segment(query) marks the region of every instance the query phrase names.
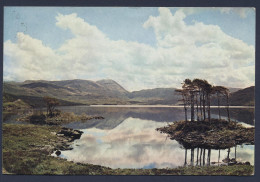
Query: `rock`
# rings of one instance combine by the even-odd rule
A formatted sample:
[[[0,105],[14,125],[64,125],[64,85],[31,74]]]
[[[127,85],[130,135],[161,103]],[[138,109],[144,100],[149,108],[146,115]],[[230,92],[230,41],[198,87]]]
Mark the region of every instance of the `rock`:
[[[246,161],[248,162],[243,163],[246,165],[250,165],[250,162]]]
[[[232,166],[237,164],[237,162],[231,162],[227,164],[230,166]]]
[[[230,161],[230,159],[228,158],[226,158],[222,160],[224,163],[229,163]]]
[[[61,151],[58,150],[54,153],[58,156],[61,154]]]
[[[41,151],[45,152],[49,154],[51,154],[54,148],[53,146],[49,145],[45,145],[45,146],[41,148]]]
[[[235,158],[233,158],[229,161],[233,163],[237,162]]]
[[[59,135],[63,134],[65,136],[72,138],[73,140],[78,139],[82,136],[80,135],[84,132],[77,130],[70,129],[68,128],[64,128],[64,127],[60,130],[62,131],[59,131],[57,135]]]

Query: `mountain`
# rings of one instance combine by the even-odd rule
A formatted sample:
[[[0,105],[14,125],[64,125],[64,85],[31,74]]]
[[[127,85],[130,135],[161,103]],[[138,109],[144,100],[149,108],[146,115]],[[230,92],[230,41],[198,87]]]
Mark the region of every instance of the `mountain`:
[[[168,104],[173,105],[177,103],[181,96],[175,93],[175,88],[156,88],[154,89],[149,89],[137,91],[134,91],[128,94],[128,96],[131,100],[132,103],[136,103],[151,104]]]
[[[243,89],[237,91],[233,93],[231,93],[230,100],[230,105],[234,105],[235,107],[235,105],[250,106],[254,106],[255,104],[255,86],[253,86]]]
[[[116,82],[110,79],[96,81],[76,79],[74,80],[50,81],[42,80],[29,80],[22,82],[3,82],[3,93],[5,98],[7,98],[7,102],[14,102],[9,98],[20,99],[34,107],[40,107],[45,105],[42,98],[46,96],[54,97],[60,100],[61,105],[90,104],[103,104],[107,105],[116,104],[157,104],[178,105],[181,98],[182,97],[175,92],[175,88],[162,88],[148,89],[137,91],[129,92]],[[231,105],[250,105],[254,104],[254,87],[251,87],[239,90],[236,88],[230,88],[231,91],[236,91],[231,93],[230,102]],[[216,98],[212,103],[212,105],[216,105]]]
[[[126,104],[127,96],[128,92],[116,82],[112,80],[101,80],[96,82],[88,80],[81,80],[78,79],[74,80],[53,81],[37,80],[28,80],[24,82],[4,82],[3,87],[3,92],[14,96],[25,97],[38,97],[40,98],[44,96],[48,96],[52,97],[69,102],[84,104]]]
[[[107,80],[100,80],[95,83],[97,83],[101,85],[108,90],[112,91],[112,92],[124,95],[127,95],[128,93],[128,91],[123,88],[123,87],[113,80],[109,79],[105,79]]]
[[[229,87],[228,90],[229,88],[230,93],[237,92],[237,91],[243,89],[241,88],[233,88]]]

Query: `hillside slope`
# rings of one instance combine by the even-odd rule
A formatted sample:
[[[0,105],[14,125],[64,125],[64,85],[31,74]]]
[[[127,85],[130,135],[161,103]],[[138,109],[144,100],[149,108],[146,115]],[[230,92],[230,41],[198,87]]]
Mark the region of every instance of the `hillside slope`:
[[[233,93],[231,93],[230,100],[230,105],[245,106],[254,106],[255,104],[255,88],[256,87],[253,86],[243,89],[237,91]]]
[[[17,99],[21,99],[28,104],[36,107],[43,104],[42,101],[42,97],[47,96],[54,97],[60,100],[64,105],[83,104],[153,104],[157,104],[178,105],[181,98],[182,97],[175,92],[175,88],[162,88],[148,89],[137,91],[129,92],[116,82],[109,79],[96,81],[75,79],[77,80],[48,81],[42,80],[28,80],[24,82],[4,82],[3,87],[3,91],[4,95],[10,94],[9,95]],[[254,87],[250,87],[248,88],[239,90],[236,88],[230,88],[231,91],[236,91],[231,93],[230,100],[230,105],[254,105]],[[216,97],[212,96],[212,105],[217,105]],[[220,104],[225,105],[225,99],[223,97]]]

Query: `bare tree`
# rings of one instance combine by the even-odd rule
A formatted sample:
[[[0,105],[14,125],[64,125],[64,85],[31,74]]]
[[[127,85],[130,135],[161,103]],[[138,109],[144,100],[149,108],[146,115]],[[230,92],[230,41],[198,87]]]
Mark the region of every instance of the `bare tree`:
[[[227,110],[228,120],[230,123],[230,117],[229,104],[229,98],[230,94],[229,89],[227,89],[225,90],[226,102],[226,106]]]
[[[179,101],[182,101],[184,106],[185,116],[185,121],[187,122],[188,121],[187,116],[187,108],[189,105],[190,104],[189,99],[189,95],[187,90],[181,89],[176,89],[175,91],[181,94],[182,95],[182,99]]]
[[[211,114],[210,105],[212,104],[210,104],[212,89],[212,85],[210,84],[205,80],[204,79],[205,83],[204,88],[206,94],[207,104],[208,118],[209,123],[211,120]]]
[[[49,97],[50,96],[46,96],[42,99],[45,101],[47,108],[47,116],[52,117],[54,116],[55,107],[59,105],[59,101],[55,98]]]

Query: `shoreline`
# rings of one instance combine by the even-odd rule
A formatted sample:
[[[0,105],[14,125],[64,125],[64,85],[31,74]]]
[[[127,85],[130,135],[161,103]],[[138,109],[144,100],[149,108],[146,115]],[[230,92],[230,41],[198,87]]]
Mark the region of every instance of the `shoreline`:
[[[183,108],[183,106],[175,105],[80,105],[78,106],[89,107],[131,107],[129,108],[134,107],[150,107],[155,108],[153,107],[158,108]],[[254,106],[229,106],[229,108],[247,108],[251,109],[250,108],[254,109],[256,107]],[[218,106],[210,106],[210,108],[218,108]],[[226,108],[226,106],[220,106],[220,108]]]

